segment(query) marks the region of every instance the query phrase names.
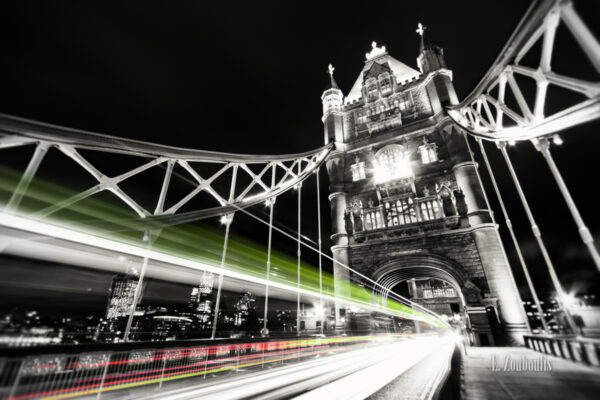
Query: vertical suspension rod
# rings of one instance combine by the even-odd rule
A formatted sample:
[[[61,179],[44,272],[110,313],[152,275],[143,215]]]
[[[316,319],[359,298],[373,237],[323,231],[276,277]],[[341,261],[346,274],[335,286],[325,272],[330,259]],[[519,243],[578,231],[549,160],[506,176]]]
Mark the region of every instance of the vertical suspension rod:
[[[540,138],[534,144],[537,150],[541,152],[548,165],[551,172],[564,198],[578,228],[578,231],[584,244],[585,244],[589,251],[596,267],[600,272],[600,255],[594,243],[594,239],[584,221],[563,179],[562,175],[558,169],[551,154],[549,149],[550,143],[547,138]]]
[[[143,284],[149,260],[147,254],[143,259],[142,266],[138,280],[135,288],[133,300],[129,310],[128,318],[124,332],[123,336],[123,340],[128,343],[131,328],[136,307],[142,293]],[[147,250],[151,250],[152,240],[151,234],[149,231],[145,231],[143,238],[147,243]]]
[[[233,220],[234,213],[224,215],[224,221],[226,225],[220,268],[217,292],[217,298],[215,304],[213,323],[211,337],[211,339],[215,339],[217,327],[220,304],[222,287],[224,277],[223,273],[225,266],[229,234],[230,232],[230,226]],[[232,178],[230,190],[229,201],[232,202],[235,196],[235,189],[237,176],[238,164],[233,164]]]
[[[320,330],[322,335],[324,331],[324,324],[325,316],[323,312],[323,296],[322,273],[322,255],[321,257],[322,248],[321,218],[320,195],[320,166],[316,171],[317,198],[318,230],[318,253],[319,275],[319,282],[320,304],[321,325]]]
[[[520,263],[533,299],[539,313],[543,328],[546,333],[550,334],[538,296],[532,281],[519,244],[501,194],[485,149],[483,142],[480,138],[476,138],[481,152],[499,203],[504,216],[506,225],[509,231]],[[531,325],[530,327],[529,326],[531,332]]]
[[[296,325],[297,335],[300,336],[300,296],[301,262],[301,194],[302,184],[300,181],[298,184],[298,193],[297,216],[298,225],[297,232],[297,286],[298,290],[297,295],[297,321]],[[299,167],[300,170],[300,164]]]
[[[212,330],[211,335],[211,339],[215,339],[217,327],[221,296],[222,286],[224,277],[223,272],[224,269],[227,250],[231,221],[232,223],[233,214],[228,214],[230,215],[226,215],[226,224],[222,254],[219,277],[218,281],[217,296],[215,306]]]
[[[537,225],[523,191],[506,149],[506,142],[499,142],[498,146],[508,167],[510,174],[530,223],[533,234],[537,242],[545,262],[558,297],[557,301],[562,307],[571,329],[575,332],[576,326],[570,311],[564,303],[565,298],[565,294],[561,284],[556,273],[553,265],[541,236],[541,231]]]
[[[149,260],[147,256],[144,258],[138,281],[134,295],[133,303],[130,308],[124,336],[124,341],[129,341],[129,335],[135,312],[141,293]],[[164,202],[166,197],[173,169],[174,161],[170,159],[167,163],[167,167],[161,188],[154,214],[155,215],[163,211]],[[145,231],[144,238],[148,241],[147,249],[151,249],[153,240],[157,240],[162,230],[157,230],[155,231]]]
[[[8,212],[16,210],[26,192],[42,161],[49,148],[48,144],[44,142],[39,142],[36,147],[34,153],[29,162],[25,171],[5,208]]]
[[[268,319],[268,311],[269,289],[270,270],[271,262],[272,235],[273,229],[273,218],[275,201],[275,197],[267,200],[270,209],[269,218],[268,246],[267,256],[266,271],[266,276],[267,284],[266,282],[265,303],[264,310],[263,335],[268,335],[267,325]],[[276,165],[277,164],[273,163],[272,172],[272,177],[271,188],[273,189],[275,186],[275,181]]]

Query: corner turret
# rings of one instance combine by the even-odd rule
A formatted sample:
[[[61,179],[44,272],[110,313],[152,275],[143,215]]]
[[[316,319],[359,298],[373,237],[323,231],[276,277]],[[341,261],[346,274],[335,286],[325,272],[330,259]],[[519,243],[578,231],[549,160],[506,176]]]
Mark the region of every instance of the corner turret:
[[[420,23],[416,31],[420,36],[420,51],[417,60],[418,67],[423,75],[426,76],[430,74],[435,74],[433,79],[437,98],[441,106],[452,104],[457,104],[458,100],[452,82],[452,74],[447,68],[445,61],[443,48],[425,39],[424,35],[427,28]],[[434,109],[436,112],[442,109],[434,105]]]
[[[342,109],[343,103],[343,94],[337,84],[333,75],[335,68],[330,64],[328,67],[328,72],[330,76],[330,81],[327,89],[323,93],[321,97],[323,106],[323,113],[322,120],[324,124],[325,135],[324,138],[325,144],[332,142],[343,143]]]
[[[426,74],[441,69],[446,69],[446,65],[444,57],[444,53],[443,49],[435,44],[425,40],[424,34],[425,34],[426,27],[419,23],[416,31],[420,36],[420,46],[419,55],[417,58],[417,64],[422,74]]]

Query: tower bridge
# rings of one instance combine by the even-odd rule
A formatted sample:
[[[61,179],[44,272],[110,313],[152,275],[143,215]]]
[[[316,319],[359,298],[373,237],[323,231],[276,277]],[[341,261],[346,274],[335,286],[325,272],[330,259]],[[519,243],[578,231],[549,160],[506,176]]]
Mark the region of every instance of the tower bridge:
[[[311,152],[286,155],[241,155],[170,147],[47,124],[0,114],[1,183],[0,256],[6,265],[36,265],[47,272],[65,267],[110,282],[106,313],[95,323],[78,330],[63,320],[64,327],[31,338],[0,332],[6,345],[0,358],[0,397],[13,399],[88,397],[233,398],[334,397],[365,398],[374,394],[398,399],[399,392],[426,398],[457,396],[491,398],[497,388],[476,386],[490,374],[475,361],[487,357],[486,346],[505,346],[507,356],[543,354],[563,366],[589,364],[577,373],[598,380],[600,341],[593,337],[596,314],[577,312],[555,269],[506,147],[533,145],[547,163],[594,265],[600,270],[600,258],[595,242],[549,150],[562,142],[563,130],[599,118],[600,45],[570,1],[534,1],[488,72],[470,95],[460,102],[454,89],[452,67],[423,24],[418,24],[419,48],[416,69],[397,59],[383,46],[373,42],[355,82],[347,93],[336,83],[334,66],[328,65],[329,84],[322,94],[324,146]],[[536,279],[526,263],[495,175],[498,169],[487,156],[492,143],[498,148],[523,207],[556,296],[557,315],[552,326],[544,313]],[[594,81],[553,72],[552,58],[560,23],[573,36],[597,74]],[[541,330],[532,325],[513,274],[518,268],[540,317]],[[580,100],[550,113],[547,98],[552,86],[576,93]],[[265,244],[235,234],[236,223],[266,233]],[[154,294],[170,285],[172,298],[186,298],[186,304],[158,305]],[[322,182],[328,184],[331,227],[322,225]],[[277,222],[275,210],[298,216],[293,231]],[[540,47],[539,63],[531,65],[524,61],[535,46]],[[306,221],[307,204],[317,209],[315,221]],[[514,246],[519,264],[509,262],[507,246]],[[490,198],[499,203],[503,221],[491,209]],[[556,387],[557,393],[569,387],[558,373]],[[504,243],[498,229],[507,229],[511,242]],[[316,227],[316,237],[306,236],[306,226]],[[531,79],[536,90],[525,90],[524,79]],[[42,345],[25,348],[17,346],[28,340]],[[322,246],[329,232],[330,253]],[[305,195],[315,189],[317,199]],[[459,376],[461,362],[467,376]]]

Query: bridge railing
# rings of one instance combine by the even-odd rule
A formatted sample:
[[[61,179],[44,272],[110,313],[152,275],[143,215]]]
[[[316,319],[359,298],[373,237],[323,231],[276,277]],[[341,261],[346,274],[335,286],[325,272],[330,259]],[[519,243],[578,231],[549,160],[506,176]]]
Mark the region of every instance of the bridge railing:
[[[445,215],[441,201],[436,195],[423,198],[400,199],[387,201],[378,206],[363,209],[361,217],[362,227],[354,232],[355,239],[359,241],[366,240],[383,236],[414,235],[429,231],[453,229],[459,226],[460,217],[456,213]]]
[[[344,351],[355,345],[382,341],[409,336],[401,334],[376,336],[371,334],[362,336],[312,337],[298,337],[288,340],[259,338],[254,339],[214,341],[199,345],[197,340],[168,345],[150,342],[142,343],[121,343],[112,345],[112,351],[107,345],[77,346],[66,346],[48,354],[38,349],[13,349],[14,355],[0,359],[0,398],[5,399],[21,400],[51,397],[57,399],[96,394],[99,398],[103,392],[148,385],[156,385],[156,389],[160,389],[164,382],[185,378],[204,377],[208,374],[221,375],[240,368],[248,369],[261,368],[266,364],[279,364],[296,361],[330,352]],[[25,355],[28,351],[34,354]]]
[[[600,366],[600,339],[570,336],[559,336],[538,335],[534,336],[524,336],[526,346],[535,351],[577,362],[595,366]]]

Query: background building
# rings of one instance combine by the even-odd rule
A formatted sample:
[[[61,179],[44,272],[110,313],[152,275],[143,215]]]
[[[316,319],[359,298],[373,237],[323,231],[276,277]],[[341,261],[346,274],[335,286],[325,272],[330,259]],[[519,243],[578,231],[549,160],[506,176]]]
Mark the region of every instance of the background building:
[[[190,295],[189,305],[191,312],[198,320],[198,328],[202,330],[208,329],[212,327],[212,320],[213,322],[212,314],[213,304],[212,297],[214,281],[214,277],[212,273],[204,272],[201,277],[199,286],[193,288]]]

